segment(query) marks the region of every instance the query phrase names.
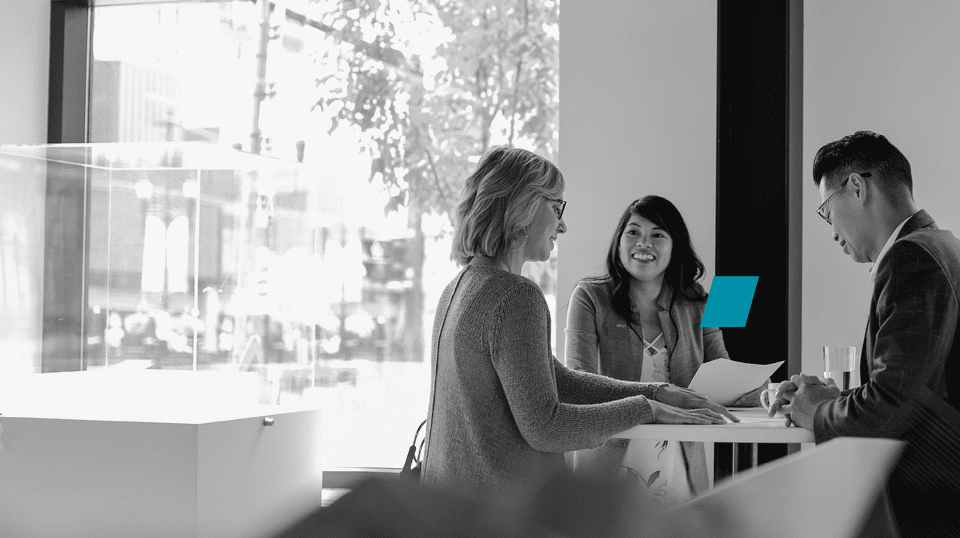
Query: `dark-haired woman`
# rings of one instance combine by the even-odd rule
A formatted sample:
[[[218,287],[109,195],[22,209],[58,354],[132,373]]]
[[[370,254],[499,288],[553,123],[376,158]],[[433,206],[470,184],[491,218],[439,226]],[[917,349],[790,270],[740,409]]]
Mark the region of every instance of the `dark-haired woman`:
[[[641,423],[721,424],[736,419],[728,410],[689,390],[664,383],[636,383],[570,370],[553,357],[550,339],[550,316],[543,294],[533,282],[519,275],[524,262],[547,260],[558,236],[566,231],[563,176],[554,164],[535,154],[518,148],[495,148],[482,157],[474,173],[467,178],[458,205],[452,257],[464,267],[443,292],[438,305],[432,340],[431,394],[428,415],[425,459],[421,479],[426,486],[462,494],[506,500],[514,499],[542,479],[565,468],[564,452],[596,447],[615,434]]]
[[[608,251],[605,276],[582,280],[573,291],[569,304],[566,332],[566,364],[573,369],[630,381],[666,382],[686,388],[703,362],[719,358],[729,358],[720,329],[700,327],[707,296],[699,281],[704,273],[704,266],[694,250],[689,232],[678,209],[665,198],[650,195],[631,203],[621,217]],[[613,439],[597,449],[579,452],[576,457],[577,472],[608,474],[626,473],[639,479],[665,504],[680,502],[707,488],[709,483],[703,443],[637,440],[629,442]],[[755,406],[765,385],[742,397],[734,406]]]

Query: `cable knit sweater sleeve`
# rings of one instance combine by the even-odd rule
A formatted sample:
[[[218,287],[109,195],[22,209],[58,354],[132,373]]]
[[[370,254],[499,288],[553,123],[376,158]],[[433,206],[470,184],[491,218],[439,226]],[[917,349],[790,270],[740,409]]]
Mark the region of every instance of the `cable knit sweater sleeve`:
[[[633,395],[600,403],[586,404],[564,403],[559,397],[558,384],[568,393],[579,394],[594,397],[572,398],[580,401],[605,399],[597,397],[605,390],[596,379],[576,379],[564,368],[558,372],[558,364],[552,355],[550,347],[550,318],[546,303],[539,289],[528,280],[511,283],[509,290],[503,290],[487,321],[491,359],[518,429],[525,440],[535,449],[547,452],[562,452],[598,446],[614,434],[638,424],[654,422],[653,412],[645,396],[639,395],[640,387],[634,389]],[[608,385],[612,394],[628,394],[629,387]]]
[[[627,397],[641,395],[655,400],[657,391],[660,387],[669,383],[649,382],[638,382],[624,381],[602,375],[570,369],[554,358],[555,374],[559,397],[562,402],[577,404],[590,404],[607,402]]]

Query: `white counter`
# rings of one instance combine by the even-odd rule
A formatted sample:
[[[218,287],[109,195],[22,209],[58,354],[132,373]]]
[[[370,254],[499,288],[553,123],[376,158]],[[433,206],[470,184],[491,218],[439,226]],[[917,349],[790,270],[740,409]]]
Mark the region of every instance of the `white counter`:
[[[150,380],[142,398],[127,406],[89,404],[20,406],[8,405],[0,414],[0,535],[22,538],[71,537],[262,538],[282,530],[321,505],[322,481],[320,455],[321,421],[320,410],[286,408],[239,400],[196,407],[197,399],[159,396],[165,383],[182,381],[191,371],[172,376],[164,374]],[[192,377],[186,386],[201,391],[208,382],[220,385],[205,387],[211,391],[224,390],[222,378],[215,376]]]

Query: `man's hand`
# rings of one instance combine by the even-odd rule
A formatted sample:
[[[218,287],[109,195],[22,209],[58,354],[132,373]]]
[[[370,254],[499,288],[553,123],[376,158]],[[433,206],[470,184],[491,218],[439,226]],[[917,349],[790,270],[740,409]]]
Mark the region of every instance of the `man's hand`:
[[[811,384],[824,384],[821,380],[815,376],[806,375],[802,374],[793,375],[790,380],[781,382],[774,395],[768,414],[769,418],[775,416],[782,406],[788,403],[787,395],[791,397],[797,390],[800,383],[805,382]],[[788,417],[787,424],[788,427],[791,423]],[[831,379],[827,381],[833,383]]]
[[[725,407],[715,403],[704,396],[692,390],[674,385],[670,384],[659,387],[657,391],[656,396],[656,400],[674,407],[684,409],[704,409],[712,411],[727,418],[733,422],[739,422],[739,418],[728,411]]]
[[[819,377],[802,374],[792,376],[790,381],[781,383],[776,392],[776,399],[771,406],[768,415],[772,417],[778,412],[787,417],[788,422],[812,431],[816,409],[823,403],[840,397],[840,389],[833,383],[828,382],[825,384]]]
[[[768,412],[768,417],[773,417],[780,411],[782,406],[787,404],[788,400],[784,396],[788,394],[792,395],[799,387],[791,381],[782,381],[775,392],[774,396],[771,400]],[[788,427],[793,423],[787,416],[785,425]]]

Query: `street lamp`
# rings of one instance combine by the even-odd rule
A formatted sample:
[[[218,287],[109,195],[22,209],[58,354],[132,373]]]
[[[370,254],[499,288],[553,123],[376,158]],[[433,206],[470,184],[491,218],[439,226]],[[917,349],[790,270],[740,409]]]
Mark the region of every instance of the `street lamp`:
[[[189,201],[196,202],[200,193],[200,186],[198,181],[192,177],[185,180],[182,186],[182,192],[185,199]]]
[[[200,191],[200,186],[198,181],[191,177],[186,179],[182,185],[182,193],[184,198],[188,223],[188,236],[187,241],[189,256],[194,262],[194,278],[197,278],[197,256],[196,250],[198,246],[198,229],[196,215],[197,207]],[[194,285],[193,292],[197,288]]]
[[[167,310],[167,299],[166,294],[167,282],[166,235],[168,225],[170,221],[169,212],[169,189],[164,187],[164,211],[162,228],[158,237],[148,224],[148,215],[155,187],[149,178],[143,177],[134,186],[135,193],[140,203],[143,225],[144,239],[143,244],[144,254],[143,281],[144,291],[159,291],[161,296],[161,306],[162,310]],[[152,265],[153,262],[158,262],[162,267],[162,280],[155,283],[152,279],[153,275],[152,271],[161,269]],[[148,253],[152,251],[162,252],[164,255],[157,259],[148,262]],[[150,279],[146,273],[151,270]]]
[[[140,202],[142,215],[144,224],[150,201],[153,195],[154,187],[151,181],[146,178],[141,178],[134,186],[135,193],[137,198]]]
[[[144,263],[142,265],[143,276],[141,282],[141,298],[138,307],[138,319],[141,315],[146,319],[146,313],[149,308],[146,298],[146,293],[147,289],[146,285],[148,264],[147,259],[148,238],[147,237],[147,217],[154,190],[154,185],[146,176],[137,181],[134,186],[135,194],[140,203],[142,230]],[[148,334],[143,335],[142,343],[144,344],[147,359],[151,357],[149,342],[155,341],[155,334]],[[151,324],[148,320],[147,325],[148,331]]]
[[[191,310],[191,316],[193,348],[193,370],[197,370],[197,364],[198,344],[196,331],[197,327],[196,323],[199,318],[197,287],[198,277],[198,262],[197,249],[199,236],[196,215],[197,205],[200,192],[199,182],[194,177],[189,177],[182,183],[182,192],[185,203],[188,222],[187,244],[188,250],[188,260],[193,259],[193,279],[187,289],[193,293],[193,306]]]
[[[141,234],[144,244],[144,257],[146,257],[147,238],[146,237],[147,225],[146,221],[150,203],[153,195],[154,187],[152,183],[148,178],[144,177],[135,183],[134,188],[136,196],[140,204],[142,232]],[[141,285],[141,306],[146,305],[145,290]],[[145,263],[143,268],[146,269]]]

